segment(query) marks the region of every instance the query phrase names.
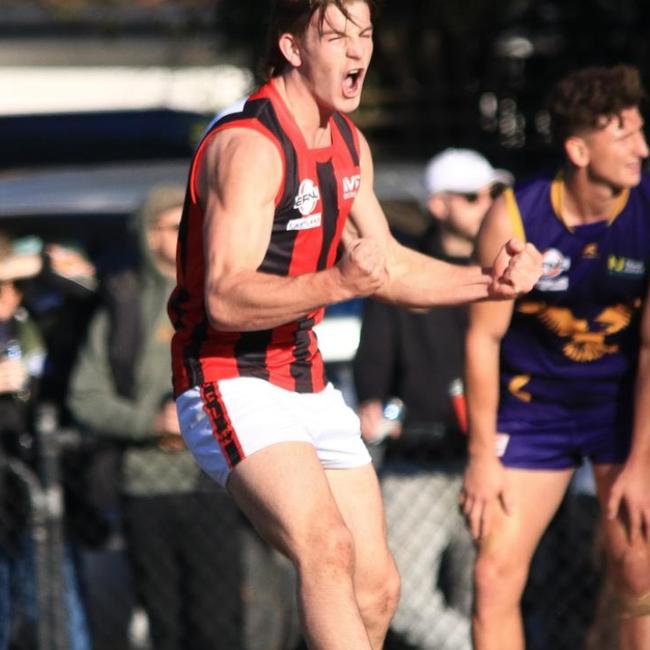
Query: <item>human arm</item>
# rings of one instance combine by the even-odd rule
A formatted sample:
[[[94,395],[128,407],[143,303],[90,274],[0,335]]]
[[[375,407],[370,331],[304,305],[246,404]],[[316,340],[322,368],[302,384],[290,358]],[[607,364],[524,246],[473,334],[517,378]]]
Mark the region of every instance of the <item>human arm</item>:
[[[181,433],[175,402],[171,397],[162,403],[158,412],[154,420],[153,431],[160,436],[159,447],[164,451],[171,452],[180,451],[186,449],[185,443]]]
[[[500,507],[509,515],[512,508],[512,500],[505,472],[496,454],[496,425],[499,394],[499,358],[501,341],[508,328],[513,313],[513,301],[484,301],[470,305],[468,330],[466,335],[465,380],[469,427],[468,436],[468,458],[461,494],[463,511],[467,517],[472,535],[477,540],[489,534],[494,510]],[[504,203],[496,203],[486,218],[477,241],[476,253],[479,263],[492,258],[501,242],[512,236],[512,229]]]
[[[650,541],[650,366],[650,315],[649,296],[646,296],[641,325],[637,376],[635,390],[635,409],[631,448],[628,458],[621,471],[611,487],[607,507],[607,517],[614,520],[624,508],[629,537],[632,544],[636,543],[643,536],[646,542]]]
[[[364,304],[360,341],[353,364],[355,389],[359,404],[357,409],[361,424],[362,437],[369,443],[383,434],[381,427],[386,424],[383,412],[383,402],[396,392],[395,381],[397,375],[398,335],[395,315],[396,307],[368,299]],[[389,435],[396,438],[401,432],[401,425],[399,421],[393,421]]]
[[[216,135],[201,158],[198,179],[198,195],[205,212],[203,233],[206,270],[205,297],[208,318],[212,326],[223,331],[251,331],[271,328],[300,318],[314,310],[328,304],[373,293],[384,281],[384,261],[378,247],[371,241],[353,241],[342,259],[331,269],[289,277],[260,272],[258,268],[263,260],[271,237],[276,198],[283,180],[282,159],[275,145],[265,136],[248,129],[229,129]]]
[[[512,235],[500,242],[491,259],[485,260],[484,267],[475,265],[463,266],[449,264],[400,245],[390,233],[387,222],[373,188],[373,163],[368,144],[360,133],[361,169],[361,184],[352,209],[346,235],[350,237],[369,237],[376,241],[386,255],[388,275],[388,281],[374,294],[377,298],[411,307],[426,307],[445,304],[452,305],[489,298],[508,299],[531,289],[541,274],[541,257],[534,247],[514,241]]]
[[[164,392],[163,382],[167,385],[167,378],[163,375],[150,377],[145,389],[138,391],[134,399],[129,399],[118,394],[113,383],[108,357],[108,337],[109,319],[106,311],[100,311],[93,318],[90,324],[87,338],[79,353],[71,378],[68,399],[68,405],[76,421],[92,433],[129,441],[138,440],[142,441],[155,439],[158,435],[154,429],[154,422],[159,410],[161,397]]]
[[[12,281],[34,277],[40,273],[43,265],[41,256],[36,254],[27,254],[23,255],[12,255],[0,261],[0,281]]]

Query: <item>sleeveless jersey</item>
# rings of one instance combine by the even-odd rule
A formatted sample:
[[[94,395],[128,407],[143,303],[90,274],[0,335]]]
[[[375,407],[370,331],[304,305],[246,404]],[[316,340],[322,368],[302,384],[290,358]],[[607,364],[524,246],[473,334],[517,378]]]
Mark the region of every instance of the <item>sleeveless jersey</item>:
[[[622,193],[613,217],[608,221],[568,227],[560,219],[563,182],[560,174],[554,179],[535,179],[514,190],[508,190],[505,199],[518,235],[532,243],[543,253],[544,274],[532,291],[515,302],[512,320],[501,346],[500,371],[501,385],[500,418],[542,418],[553,412],[553,405],[561,410],[611,404],[613,409],[630,412],[639,343],[640,310],[646,291],[650,258],[650,178],[644,176],[639,186]]]
[[[170,298],[168,312],[175,329],[172,345],[172,362],[174,391],[176,395],[196,385],[240,376],[257,377],[295,392],[313,392],[322,390],[326,383],[323,364],[313,327],[324,316],[321,308],[296,321],[263,331],[235,332],[218,331],[208,324],[204,301],[203,211],[198,201],[196,187],[197,170],[206,146],[217,133],[229,128],[250,128],[271,139],[276,145],[283,159],[284,179],[276,198],[272,232],[266,253],[257,271],[282,276],[291,276],[323,270],[335,264],[342,230],[359,187],[360,177],[358,132],[346,116],[336,113],[330,118],[331,146],[323,149],[309,150],[299,128],[271,81],[252,94],[241,109],[222,117],[211,124],[196,150],[191,164],[183,216],[180,227],[177,257],[177,285]]]

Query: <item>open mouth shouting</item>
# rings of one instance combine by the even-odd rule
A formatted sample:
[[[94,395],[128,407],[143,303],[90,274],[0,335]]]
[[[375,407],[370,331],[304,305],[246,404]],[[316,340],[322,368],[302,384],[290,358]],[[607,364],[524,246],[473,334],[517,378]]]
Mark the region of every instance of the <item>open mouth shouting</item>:
[[[343,82],[343,93],[346,98],[354,98],[360,93],[362,86],[365,70],[362,68],[353,68],[348,71],[344,77]]]

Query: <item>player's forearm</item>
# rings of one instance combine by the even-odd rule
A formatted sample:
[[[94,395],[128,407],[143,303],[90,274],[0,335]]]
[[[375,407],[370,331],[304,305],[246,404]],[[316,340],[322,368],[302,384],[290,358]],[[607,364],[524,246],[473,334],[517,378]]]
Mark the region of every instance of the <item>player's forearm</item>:
[[[324,271],[291,277],[286,277],[250,271],[242,272],[230,277],[208,284],[206,292],[206,302],[209,321],[214,328],[223,331],[254,331],[272,328],[296,320],[325,305],[341,301],[353,297],[352,293],[342,281],[337,266]]]
[[[639,364],[635,392],[635,412],[630,459],[634,462],[639,460],[645,464],[650,463],[650,344],[641,346],[639,357]]]
[[[389,282],[374,295],[380,299],[400,304],[404,306],[423,308],[442,305],[456,305],[488,298],[491,278],[488,272],[476,265],[466,266],[451,264],[410,251],[404,262],[397,262],[389,266]]]
[[[469,330],[467,338],[466,351],[465,384],[468,412],[469,427],[468,438],[468,452],[470,457],[493,456],[496,452],[496,421],[499,395],[498,366],[499,344],[488,337],[482,336]]]

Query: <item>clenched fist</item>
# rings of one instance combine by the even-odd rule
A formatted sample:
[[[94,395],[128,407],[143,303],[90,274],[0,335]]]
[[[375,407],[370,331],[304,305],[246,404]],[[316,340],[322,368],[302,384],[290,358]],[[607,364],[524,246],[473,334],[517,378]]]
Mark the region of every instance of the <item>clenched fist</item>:
[[[384,285],[388,278],[385,254],[373,239],[361,238],[353,241],[337,265],[344,285],[354,297],[359,297],[371,295]]]
[[[530,243],[524,244],[516,239],[511,239],[501,248],[496,258],[491,271],[492,281],[489,288],[489,297],[495,299],[512,299],[531,290],[542,275],[542,254]]]

